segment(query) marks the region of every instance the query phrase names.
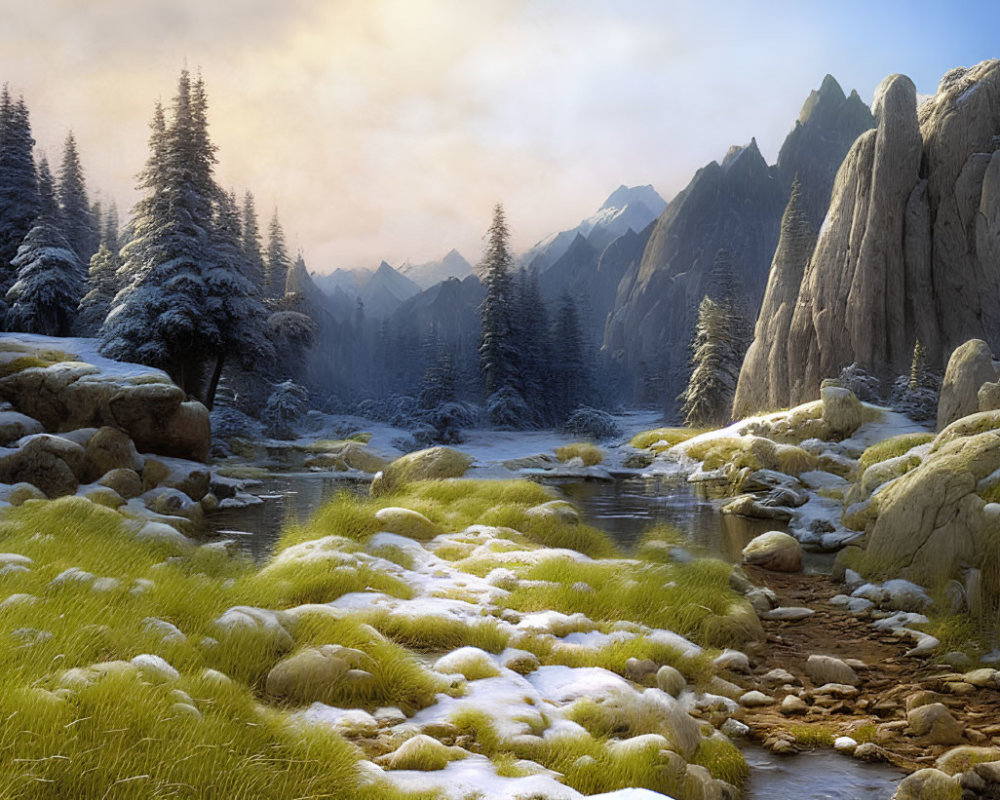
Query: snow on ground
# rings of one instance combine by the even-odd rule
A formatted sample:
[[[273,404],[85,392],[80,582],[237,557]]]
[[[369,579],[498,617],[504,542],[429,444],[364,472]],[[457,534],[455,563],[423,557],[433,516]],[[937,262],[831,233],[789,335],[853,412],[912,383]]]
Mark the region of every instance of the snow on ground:
[[[116,361],[105,357],[99,353],[99,340],[93,338],[71,337],[53,337],[24,333],[2,333],[0,337],[0,341],[9,342],[19,342],[34,348],[50,349],[63,352],[75,357],[80,361],[96,366],[103,375],[124,378],[153,375],[165,379],[169,379],[166,373],[158,369],[135,363]]]

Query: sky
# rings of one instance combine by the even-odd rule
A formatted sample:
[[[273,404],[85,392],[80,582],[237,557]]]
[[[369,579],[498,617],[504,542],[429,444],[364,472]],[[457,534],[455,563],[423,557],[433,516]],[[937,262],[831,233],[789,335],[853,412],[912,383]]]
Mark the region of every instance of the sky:
[[[828,73],[869,102],[880,80],[897,71],[911,76],[920,93],[932,94],[945,71],[999,56],[1000,3],[900,1],[676,2],[672,0],[54,0],[0,0],[0,78],[27,101],[39,150],[58,163],[67,131],[74,131],[91,193],[116,201],[123,216],[135,201],[134,178],[146,160],[149,123],[156,100],[170,104],[181,68],[201,71],[208,91],[210,134],[218,149],[217,178],[225,188],[254,192],[263,225],[277,208],[288,240],[314,270],[434,261],[454,247],[475,263],[496,202],[504,203],[516,251],[593,213],[618,185],[651,184],[668,200],[687,184],[697,169],[753,137],[772,164],[806,97]]]

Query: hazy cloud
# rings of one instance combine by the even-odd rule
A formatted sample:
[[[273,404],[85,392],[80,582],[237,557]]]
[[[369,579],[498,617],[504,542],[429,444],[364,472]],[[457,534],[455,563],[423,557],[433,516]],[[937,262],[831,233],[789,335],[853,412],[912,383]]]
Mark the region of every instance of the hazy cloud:
[[[867,98],[884,74],[908,71],[925,93],[948,67],[985,58],[990,24],[921,23],[912,3],[888,4],[879,12],[853,1],[820,12],[796,3],[708,3],[493,0],[173,0],[169,2],[49,0],[27,3],[2,0],[4,25],[0,33],[0,77],[26,96],[40,146],[56,161],[67,129],[75,130],[91,187],[112,194],[124,209],[134,200],[133,177],[146,159],[147,124],[156,98],[170,99],[180,67],[201,68],[209,91],[211,132],[219,148],[218,175],[223,185],[255,191],[263,218],[277,205],[291,241],[303,247],[311,268],[431,259],[456,246],[475,261],[493,202],[506,203],[518,247],[587,216],[620,183],[652,183],[667,198],[683,187],[697,168],[754,135],[771,161],[809,91],[829,72]]]

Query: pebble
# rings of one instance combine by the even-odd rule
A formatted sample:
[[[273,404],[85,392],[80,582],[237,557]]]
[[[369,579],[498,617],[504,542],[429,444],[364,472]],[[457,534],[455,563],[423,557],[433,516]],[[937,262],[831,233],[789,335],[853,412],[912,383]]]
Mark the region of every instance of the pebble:
[[[723,724],[720,728],[721,732],[732,739],[745,737],[750,729],[747,725],[734,718],[730,717]]]
[[[808,617],[815,613],[814,610],[803,607],[779,607],[760,614],[761,618],[766,620],[787,621],[794,621],[803,619]]]
[[[713,664],[720,669],[725,669],[736,672],[749,673],[751,669],[748,656],[744,653],[740,651],[730,649],[726,649],[721,655],[714,659]]]
[[[793,684],[798,682],[792,674],[783,668],[775,668],[763,675],[761,679],[765,685],[770,685]]]
[[[847,736],[836,737],[833,745],[835,750],[838,752],[850,754],[858,747],[858,742],[852,738]]]
[[[794,695],[787,695],[783,700],[780,707],[781,712],[786,715],[803,714],[808,710],[808,705],[800,698]]]
[[[775,703],[775,699],[757,690],[752,690],[743,694],[739,699],[740,704],[745,707],[757,707],[771,705]]]

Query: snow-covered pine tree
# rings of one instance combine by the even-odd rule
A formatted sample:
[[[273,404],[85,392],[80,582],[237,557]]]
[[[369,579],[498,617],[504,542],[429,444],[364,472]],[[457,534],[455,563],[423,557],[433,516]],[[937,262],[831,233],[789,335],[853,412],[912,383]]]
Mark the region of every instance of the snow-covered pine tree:
[[[76,322],[76,331],[80,336],[97,336],[118,290],[118,272],[121,267],[121,260],[118,242],[118,222],[117,209],[112,201],[104,216],[99,247],[91,259],[88,272],[87,291],[79,305]]]
[[[276,208],[268,227],[268,241],[265,265],[265,284],[264,297],[279,300],[284,294],[288,270],[291,265],[291,261],[287,249],[283,231]]]
[[[0,317],[5,312],[4,297],[16,279],[17,269],[12,262],[40,213],[36,168],[32,152],[34,147],[28,111],[23,99],[15,101],[11,98],[8,87],[4,85],[0,97]]]
[[[149,159],[138,184],[145,194],[132,211],[129,242],[123,249],[121,275],[127,283],[117,296],[101,331],[102,351],[111,357],[139,362],[162,368],[192,397],[205,398],[209,365],[223,342],[217,320],[209,313],[204,272],[210,264],[210,237],[213,215],[213,199],[217,193],[212,176],[215,153],[208,140],[203,87],[200,77],[193,88],[186,69],[180,75],[169,127],[158,104],[153,120]]]
[[[208,409],[212,408],[217,387],[227,360],[235,360],[245,371],[267,363],[274,358],[274,348],[267,334],[267,313],[256,288],[247,276],[248,267],[241,241],[241,222],[235,194],[217,192],[216,206],[210,234],[209,259],[204,271],[206,309],[219,331],[218,345],[214,352],[209,381],[202,399]]]
[[[244,196],[242,210],[242,223],[241,242],[247,266],[247,276],[255,286],[259,296],[265,297],[265,268],[262,250],[262,243],[254,197],[250,191],[246,191]]]
[[[38,160],[37,175],[39,206],[39,216],[47,216],[53,220],[59,220],[59,208],[56,195],[55,182],[47,159],[43,153]]]
[[[77,255],[80,263],[86,265],[97,248],[99,237],[94,225],[86,189],[84,176],[74,135],[71,130],[65,141],[57,190],[61,225],[67,240]]]
[[[517,367],[519,358],[518,348],[514,338],[513,319],[513,288],[511,272],[513,261],[509,248],[509,233],[502,204],[496,204],[492,221],[487,233],[485,253],[479,267],[480,276],[486,290],[486,295],[480,307],[482,326],[480,353],[481,372],[491,423],[500,428],[522,427],[530,413],[517,387],[519,380]]]
[[[699,306],[697,326],[692,344],[692,372],[687,387],[678,400],[682,401],[681,413],[686,424],[693,426],[718,425],[728,421],[742,360],[742,356],[733,345],[732,334],[733,322],[731,317],[721,306],[706,295]]]
[[[82,269],[77,256],[64,236],[58,221],[51,211],[56,207],[47,189],[42,192],[42,204],[49,207],[50,212],[39,216],[11,263],[17,270],[15,281],[5,294],[8,307],[6,322],[8,329],[55,336],[67,336],[71,334],[77,307],[83,292]]]

